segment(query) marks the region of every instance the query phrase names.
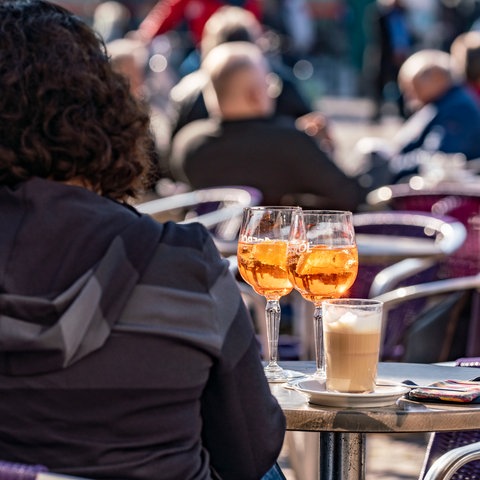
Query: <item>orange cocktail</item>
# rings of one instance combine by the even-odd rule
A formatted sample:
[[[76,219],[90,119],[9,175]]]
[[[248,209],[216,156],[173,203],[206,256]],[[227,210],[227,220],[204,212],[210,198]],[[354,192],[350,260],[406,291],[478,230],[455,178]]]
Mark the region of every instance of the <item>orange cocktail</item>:
[[[239,240],[238,247],[238,269],[243,279],[252,286],[257,293],[267,298],[277,298],[287,295],[294,288],[288,277],[287,266],[287,241],[273,240],[260,243],[246,243]]]
[[[340,297],[351,287],[356,278],[358,270],[358,251],[355,245],[336,248],[323,245],[310,246],[305,252],[291,251],[288,256],[288,270],[295,287],[305,299],[315,303],[323,299]]]

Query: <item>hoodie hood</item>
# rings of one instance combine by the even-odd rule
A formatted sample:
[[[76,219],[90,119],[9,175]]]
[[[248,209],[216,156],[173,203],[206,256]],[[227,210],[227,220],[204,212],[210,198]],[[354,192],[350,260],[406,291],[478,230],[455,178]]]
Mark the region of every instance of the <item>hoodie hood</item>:
[[[162,233],[162,226],[147,216],[139,215],[135,210],[82,188],[42,179],[34,178],[13,188],[0,187],[0,374],[27,375],[50,372],[66,367],[99,348],[105,343],[124,306],[153,254]]]

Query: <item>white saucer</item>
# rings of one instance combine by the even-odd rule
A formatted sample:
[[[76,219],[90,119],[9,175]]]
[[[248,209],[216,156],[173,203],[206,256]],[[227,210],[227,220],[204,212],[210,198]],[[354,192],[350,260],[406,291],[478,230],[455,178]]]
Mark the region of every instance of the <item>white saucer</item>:
[[[311,379],[302,379],[289,382],[288,387],[293,389],[307,396],[310,403],[326,406],[339,407],[376,407],[392,405],[402,396],[410,390],[406,387],[400,386],[396,384],[389,385],[389,380],[378,380],[378,383],[386,384],[388,385],[377,386],[374,392],[370,393],[342,393],[326,390],[324,381],[309,378]]]

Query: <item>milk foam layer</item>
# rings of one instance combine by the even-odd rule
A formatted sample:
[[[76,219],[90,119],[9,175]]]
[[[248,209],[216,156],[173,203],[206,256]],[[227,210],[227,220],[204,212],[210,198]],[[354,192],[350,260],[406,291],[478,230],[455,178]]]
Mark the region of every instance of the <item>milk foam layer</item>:
[[[364,333],[377,332],[381,326],[382,318],[381,313],[359,310],[355,313],[346,309],[339,308],[335,309],[329,308],[324,314],[323,322],[326,331],[331,331],[347,333]]]

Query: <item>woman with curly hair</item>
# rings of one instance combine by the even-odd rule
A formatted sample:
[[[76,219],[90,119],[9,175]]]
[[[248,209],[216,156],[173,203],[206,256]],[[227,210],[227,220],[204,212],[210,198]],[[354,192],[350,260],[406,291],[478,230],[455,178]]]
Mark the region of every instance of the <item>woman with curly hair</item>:
[[[128,206],[125,200],[134,195],[148,176],[150,152],[149,118],[145,109],[130,95],[127,82],[112,70],[102,42],[85,23],[58,6],[41,0],[2,0],[0,4],[0,412],[0,448],[2,460],[43,464],[53,471],[92,478],[152,479],[258,479],[270,470],[281,448],[286,423],[265,379],[251,323],[234,280],[202,225],[159,224]]]

